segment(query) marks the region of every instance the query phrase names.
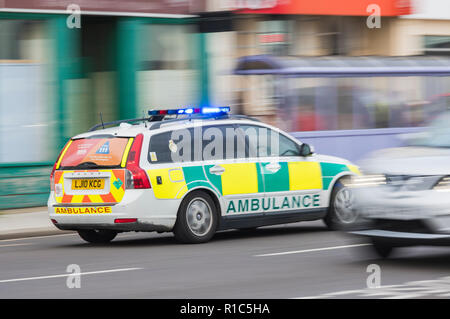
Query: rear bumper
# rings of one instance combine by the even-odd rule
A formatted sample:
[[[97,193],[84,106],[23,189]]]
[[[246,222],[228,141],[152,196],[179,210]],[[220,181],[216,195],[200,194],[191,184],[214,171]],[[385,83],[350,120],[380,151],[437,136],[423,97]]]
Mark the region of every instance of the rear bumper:
[[[143,190],[128,190],[125,194],[121,202],[115,205],[100,205],[96,206],[79,204],[69,205],[62,206],[54,201],[53,193],[50,194],[48,205],[49,218],[57,222],[53,224],[59,229],[64,230],[95,229],[108,229],[120,231],[171,231],[175,225],[179,202],[178,200],[161,200],[155,198],[151,189]],[[136,218],[137,222],[125,223],[115,223],[115,219],[122,219],[125,218]]]
[[[126,223],[104,223],[100,222],[94,223],[78,223],[72,224],[69,222],[65,222],[54,224],[58,229],[63,230],[87,230],[92,229],[101,230],[99,229],[115,230],[120,232],[133,231],[137,231],[150,232],[154,231],[163,232],[171,231],[172,228],[164,225],[163,226],[161,222],[153,221],[157,224],[147,221],[143,222],[138,219],[138,222]]]

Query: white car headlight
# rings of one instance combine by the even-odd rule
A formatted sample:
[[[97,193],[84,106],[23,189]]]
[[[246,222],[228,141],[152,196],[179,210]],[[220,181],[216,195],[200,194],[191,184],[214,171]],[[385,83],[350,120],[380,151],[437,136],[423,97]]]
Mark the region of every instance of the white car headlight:
[[[387,176],[379,174],[381,175],[366,175],[352,176],[352,177],[348,185],[350,187],[356,188],[359,187],[372,187],[376,186],[385,185],[386,183],[386,177]]]

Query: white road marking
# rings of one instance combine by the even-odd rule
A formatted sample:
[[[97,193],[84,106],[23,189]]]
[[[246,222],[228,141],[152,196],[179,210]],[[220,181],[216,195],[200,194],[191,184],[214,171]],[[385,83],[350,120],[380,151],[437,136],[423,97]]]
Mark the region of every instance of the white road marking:
[[[0,248],[5,247],[21,246],[35,245],[32,243],[20,243],[18,244],[12,244],[0,245]]]
[[[368,243],[365,243],[363,244],[359,244],[347,245],[339,246],[327,247],[311,249],[304,250],[290,251],[274,253],[273,253],[254,255],[254,257],[260,257],[279,256],[284,255],[295,254],[313,252],[331,250],[349,248],[365,246],[368,246],[372,244]]]
[[[78,235],[77,233],[72,233],[68,234],[62,234],[52,235],[38,236],[26,237],[11,239],[6,239],[0,240],[0,242],[20,241],[23,240],[37,239],[53,237],[71,236]]]
[[[73,273],[68,273],[66,274],[53,275],[45,276],[32,277],[22,278],[0,280],[0,283],[16,282],[21,281],[37,280],[46,279],[58,278],[63,277],[67,277],[75,274]],[[86,275],[99,274],[117,272],[131,271],[136,270],[140,270],[144,268],[124,268],[122,269],[118,269],[106,270],[87,272],[77,274],[80,275]]]
[[[450,289],[450,276],[448,277],[442,277],[435,280],[412,281],[397,285],[391,285],[381,286],[377,288],[366,288],[354,290],[341,291],[329,293],[325,293],[320,295],[294,298],[291,299],[310,299],[339,298],[360,298],[364,297],[369,298],[396,299],[405,299],[431,297],[448,298]]]

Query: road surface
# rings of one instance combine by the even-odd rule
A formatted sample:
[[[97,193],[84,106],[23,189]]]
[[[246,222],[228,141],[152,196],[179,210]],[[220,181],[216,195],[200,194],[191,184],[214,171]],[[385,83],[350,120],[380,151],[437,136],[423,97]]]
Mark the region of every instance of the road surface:
[[[362,239],[350,237],[339,232],[327,231],[321,221],[266,227],[251,231],[228,231],[217,234],[213,240],[207,244],[191,245],[178,244],[171,234],[141,233],[122,233],[109,245],[96,246],[84,242],[75,234],[64,234],[51,236],[0,240],[0,298],[226,298],[381,298],[450,297],[450,247],[417,247],[400,249],[390,260],[383,260],[370,253],[370,246]],[[368,276],[374,273],[367,271],[369,264],[380,269],[380,288],[367,288]],[[68,270],[69,264],[80,269],[80,288],[68,288],[67,283],[76,283]]]

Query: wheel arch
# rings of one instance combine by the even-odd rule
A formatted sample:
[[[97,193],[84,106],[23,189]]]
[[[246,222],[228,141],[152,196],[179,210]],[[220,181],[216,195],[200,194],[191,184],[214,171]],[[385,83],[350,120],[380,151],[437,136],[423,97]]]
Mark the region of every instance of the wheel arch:
[[[188,195],[195,191],[202,191],[206,193],[210,196],[214,203],[218,216],[217,215],[219,224],[220,223],[221,211],[221,206],[219,198],[216,192],[209,188],[204,186],[200,186],[190,189],[185,193],[181,199],[180,203],[179,208],[180,209],[182,203]],[[178,219],[178,215],[177,213],[177,217]]]
[[[345,171],[336,175],[335,177],[329,185],[328,189],[330,195],[328,199],[329,205],[330,207],[332,198],[331,193],[333,192],[334,188],[339,180],[344,179],[342,178],[353,176],[357,176],[357,174],[351,171]]]

